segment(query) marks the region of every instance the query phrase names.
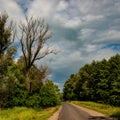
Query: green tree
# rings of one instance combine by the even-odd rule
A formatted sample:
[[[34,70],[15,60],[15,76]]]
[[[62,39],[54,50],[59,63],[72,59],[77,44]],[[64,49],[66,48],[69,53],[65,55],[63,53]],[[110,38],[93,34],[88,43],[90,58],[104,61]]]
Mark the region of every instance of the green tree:
[[[108,62],[109,62],[109,67],[110,65],[109,70],[110,73],[108,79],[110,82],[111,83],[109,83],[111,87],[110,88],[109,92],[110,94],[109,103],[115,105],[119,105],[120,107],[120,55],[118,54],[110,58]]]
[[[76,96],[77,100],[86,100],[100,102],[113,105],[120,106],[120,68],[120,55],[118,54],[112,57],[108,60],[103,59],[102,61],[94,61],[90,64],[87,64],[82,67],[76,75],[78,75],[77,80],[73,82],[73,77],[71,80],[71,76],[65,83],[64,88],[64,98],[68,99],[69,101],[73,96],[73,92],[75,97]],[[75,85],[73,88],[73,84]]]
[[[44,85],[44,87],[43,85],[40,91],[41,102],[41,106],[48,107],[55,106],[59,104],[60,104],[60,96],[58,88],[52,81],[48,80],[47,80]]]
[[[9,46],[10,46],[14,39],[15,35],[15,28],[14,30],[15,27],[12,21],[10,24],[11,25],[6,25],[8,21],[8,17],[7,13],[1,13],[0,16],[0,58],[2,54],[3,55],[5,51],[5,49],[6,51]]]
[[[63,90],[64,95],[63,93],[63,99],[66,100],[76,100],[77,98],[76,99],[77,96],[74,92],[76,84],[78,79],[78,75],[76,75],[72,74],[69,79],[65,82]]]
[[[11,48],[7,49],[7,53],[0,58],[0,104],[1,108],[6,106],[8,101],[9,96],[11,95],[14,90],[17,80],[13,73],[9,71],[9,67],[13,65],[11,64],[14,64],[14,60],[13,59],[14,55],[16,52],[16,48],[14,47],[9,47]]]

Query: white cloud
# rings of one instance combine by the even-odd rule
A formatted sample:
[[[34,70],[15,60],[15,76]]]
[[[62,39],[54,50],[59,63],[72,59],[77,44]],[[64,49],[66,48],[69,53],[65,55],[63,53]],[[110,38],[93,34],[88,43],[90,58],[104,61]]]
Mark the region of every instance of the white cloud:
[[[81,22],[80,18],[72,18],[74,19],[66,20],[66,21],[64,25],[66,26],[64,27],[72,28],[76,28],[82,24],[82,20]]]
[[[85,45],[85,48],[86,52],[91,52],[96,51],[98,46],[97,45],[87,44],[89,45]]]
[[[104,42],[102,43],[107,42],[110,41],[108,42],[113,42],[113,44],[116,40],[116,42],[119,41],[120,41],[120,30],[108,30],[110,29],[106,30],[98,34],[97,37],[98,37],[97,42]]]
[[[81,34],[83,38],[90,37],[90,35],[94,33],[95,31],[95,29],[84,28],[81,30]]]
[[[89,14],[87,15],[82,18],[84,21],[90,22],[93,21],[97,21],[103,19],[105,17],[102,15],[95,15]]]
[[[75,28],[79,27],[82,23],[81,19],[79,17],[69,18],[69,16],[65,15],[64,14],[62,18],[62,15],[58,14],[55,14],[54,17],[54,21],[56,21],[64,27],[69,28]]]
[[[19,5],[13,0],[0,0],[0,11],[2,12],[6,11],[8,13],[9,17],[10,18],[17,22],[23,19],[24,14],[23,13]]]
[[[115,55],[116,52],[110,49],[102,49],[98,51],[97,51],[93,54],[89,56],[87,60],[88,62],[92,62],[94,60],[98,60],[99,61],[103,59],[103,58],[108,59],[112,56]]]
[[[59,59],[53,62],[53,66],[55,66],[55,68],[59,69],[57,68],[61,69],[59,68],[67,68],[68,66],[71,67],[69,66],[74,66],[74,63],[80,61],[82,58],[80,51],[76,51],[72,52],[68,54],[63,54],[65,55],[61,54],[61,55],[57,57]]]
[[[44,18],[48,17],[52,17],[52,15],[55,9],[55,2],[56,4],[55,0],[49,1],[51,0],[34,0],[30,7],[29,8],[28,14],[30,15],[43,17]]]
[[[88,0],[79,2],[79,0],[77,0],[77,5],[81,13],[82,12],[84,14],[85,14],[91,11],[91,10],[93,6],[94,5],[95,5],[93,0]],[[79,4],[80,3],[82,4]]]
[[[113,39],[114,40],[119,39],[120,41],[120,31],[114,30],[108,30],[110,31],[106,32],[106,38],[109,39]]]
[[[67,9],[68,5],[69,4],[65,1],[63,0],[59,2],[57,6],[57,11],[61,11]]]

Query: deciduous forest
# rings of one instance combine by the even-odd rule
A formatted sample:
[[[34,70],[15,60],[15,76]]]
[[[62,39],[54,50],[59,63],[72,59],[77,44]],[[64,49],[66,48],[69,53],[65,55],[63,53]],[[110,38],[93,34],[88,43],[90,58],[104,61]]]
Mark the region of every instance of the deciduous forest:
[[[63,92],[64,90],[64,92],[63,96],[64,100],[72,100],[87,101],[91,101],[103,103],[112,105],[116,106],[120,106],[120,55],[118,54],[109,59],[109,60],[104,59],[101,61],[93,61],[92,63],[84,65],[76,74],[72,74],[69,79],[65,82]]]

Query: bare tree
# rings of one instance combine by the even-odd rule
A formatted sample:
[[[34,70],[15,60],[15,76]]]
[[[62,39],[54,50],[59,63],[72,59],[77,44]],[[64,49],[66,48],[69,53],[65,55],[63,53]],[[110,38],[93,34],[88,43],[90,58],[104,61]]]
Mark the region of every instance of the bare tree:
[[[20,40],[21,45],[22,49],[23,57],[24,55],[25,68],[26,74],[25,72],[26,78],[26,87],[29,93],[30,91],[30,84],[31,80],[30,82],[29,72],[35,61],[39,60],[45,57],[49,54],[54,53],[55,55],[56,51],[56,50],[49,47],[48,43],[47,45],[47,40],[51,37],[51,33],[50,33],[48,25],[45,24],[44,19],[39,18],[35,19],[32,17],[28,18],[26,15],[26,23],[22,23],[21,22],[20,27],[22,34]]]

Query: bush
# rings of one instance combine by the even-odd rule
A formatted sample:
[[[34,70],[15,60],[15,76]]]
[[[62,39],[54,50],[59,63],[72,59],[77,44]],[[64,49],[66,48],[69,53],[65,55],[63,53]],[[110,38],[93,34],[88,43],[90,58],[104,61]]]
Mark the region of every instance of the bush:
[[[33,94],[35,95],[29,96],[26,100],[26,106],[28,107],[39,108],[40,106],[41,99],[39,95],[37,94]]]
[[[58,90],[55,85],[54,85],[52,81],[47,81],[45,85],[41,88],[40,92],[41,102],[41,106],[46,107],[56,106],[56,105],[60,104],[60,96],[58,92]]]
[[[26,106],[26,100],[28,97],[28,92],[21,88],[16,88],[13,94],[9,99],[9,103],[8,104],[9,107],[18,106]]]
[[[110,96],[109,101],[108,103],[115,106],[120,106],[120,96],[115,95],[111,95],[113,96]]]

